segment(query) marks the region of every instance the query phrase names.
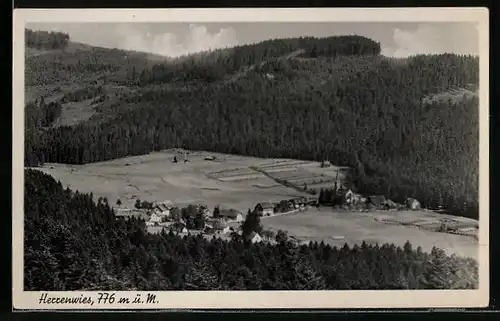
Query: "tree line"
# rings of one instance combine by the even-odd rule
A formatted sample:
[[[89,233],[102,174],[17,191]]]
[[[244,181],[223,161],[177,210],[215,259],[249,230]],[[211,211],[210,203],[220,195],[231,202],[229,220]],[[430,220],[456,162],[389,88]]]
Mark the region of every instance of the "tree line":
[[[26,109],[25,117],[26,121],[25,126],[29,128],[49,127],[58,119],[62,112],[62,106],[60,101],[52,101],[47,104],[42,96],[41,98],[27,104]]]
[[[26,46],[39,49],[47,49],[51,50],[56,49],[64,49],[68,45],[70,38],[68,34],[60,32],[53,32],[38,30],[25,29],[25,42]]]
[[[95,201],[92,194],[85,194],[65,188],[48,175],[36,170],[25,170],[25,195],[24,286],[26,291],[121,290],[302,290],[367,289],[456,289],[477,288],[477,261],[447,255],[436,247],[429,254],[407,242],[403,248],[392,244],[333,247],[322,242],[298,246],[288,241],[283,232],[279,233],[278,244],[260,243],[253,244],[244,240],[225,241],[218,239],[207,240],[200,236],[179,236],[174,233],[148,234],[145,229],[145,222],[139,219],[117,220],[107,199],[100,198]]]
[[[65,49],[63,50],[56,50],[39,55],[31,55],[26,50],[25,59],[25,86],[41,86],[57,84],[74,84],[94,86],[99,83],[127,85],[133,84],[131,79],[136,78],[135,74],[156,63],[148,59],[149,54],[133,52],[123,50],[97,47],[78,43],[72,43],[66,34],[26,29],[25,48]]]

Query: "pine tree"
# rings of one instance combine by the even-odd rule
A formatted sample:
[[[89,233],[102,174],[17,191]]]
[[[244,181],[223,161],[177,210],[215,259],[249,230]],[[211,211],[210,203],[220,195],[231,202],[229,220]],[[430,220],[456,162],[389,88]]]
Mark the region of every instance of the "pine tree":
[[[275,239],[277,243],[286,243],[288,241],[288,237],[287,232],[282,230],[278,230],[277,234]]]
[[[216,206],[213,211],[213,217],[215,218],[219,218],[220,214],[220,211],[219,206]]]
[[[422,281],[425,288],[430,289],[448,289],[453,282],[450,262],[447,258],[444,251],[435,247],[433,247],[431,251],[430,258],[429,260],[425,262],[423,275],[424,279]]]
[[[324,192],[322,187],[319,192],[318,197],[317,203],[322,205],[323,204],[323,200],[324,196],[323,194]]]
[[[243,222],[241,227],[242,229],[243,236],[247,236],[254,232],[258,233],[258,234],[262,233],[263,228],[260,221],[260,217],[258,213],[254,212],[249,209],[246,217],[244,222]]]

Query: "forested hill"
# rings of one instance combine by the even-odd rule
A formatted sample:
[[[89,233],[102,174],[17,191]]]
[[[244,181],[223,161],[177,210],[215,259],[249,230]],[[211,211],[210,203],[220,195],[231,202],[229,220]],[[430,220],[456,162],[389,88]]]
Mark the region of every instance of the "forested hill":
[[[319,160],[328,159],[334,163],[353,167],[357,173],[356,184],[363,193],[382,193],[397,201],[409,196],[418,198],[426,206],[443,206],[453,213],[478,218],[478,141],[479,137],[478,100],[473,94],[451,100],[424,100],[446,88],[465,88],[479,83],[478,57],[449,54],[416,56],[404,59],[391,59],[380,55],[380,45],[364,37],[346,36],[320,39],[306,38],[272,40],[257,44],[198,54],[169,61],[159,62],[133,56],[117,50],[76,51],[70,54],[62,52],[27,58],[27,83],[42,60],[45,72],[37,73],[37,83],[43,84],[45,75],[61,74],[38,88],[71,84],[61,96],[92,100],[93,117],[72,126],[51,126],[58,109],[46,101],[28,106],[29,127],[26,133],[26,165],[36,165],[45,161],[83,164],[174,147],[269,157],[284,157]],[[60,103],[63,115],[68,104],[52,96],[53,104]],[[88,89],[75,88],[75,83]]]
[[[259,65],[268,61],[299,51],[298,57],[310,58],[361,55],[379,55],[381,50],[380,45],[369,38],[358,36],[336,36],[338,37],[318,38],[310,37],[269,40],[255,44],[240,46],[228,49],[223,49],[195,54],[181,58],[169,64],[159,64],[150,69],[145,69],[140,73],[139,83],[162,83],[174,81],[180,81],[201,80],[209,82],[223,79],[228,75],[244,70],[254,65]]]

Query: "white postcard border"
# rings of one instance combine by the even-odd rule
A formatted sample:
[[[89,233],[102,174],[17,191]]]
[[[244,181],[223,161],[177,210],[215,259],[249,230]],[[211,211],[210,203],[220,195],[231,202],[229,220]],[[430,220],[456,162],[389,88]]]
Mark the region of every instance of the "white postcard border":
[[[72,309],[121,309],[125,310],[138,309],[281,309],[378,308],[413,308],[486,307],[489,302],[489,20],[488,8],[468,8],[308,8],[282,9],[274,8],[258,9],[252,8],[230,9],[14,9],[13,26],[13,157],[12,174],[13,296],[13,309]],[[201,291],[111,292],[115,294],[113,303],[97,303],[99,292],[35,292],[23,291],[23,255],[24,223],[23,216],[24,170],[24,26],[28,22],[257,22],[378,22],[476,22],[480,41],[480,187],[479,255],[479,288],[475,290],[339,291]],[[43,294],[50,296],[92,297],[96,304],[39,304],[40,299]],[[132,301],[139,293],[143,299],[148,293],[156,296],[157,304],[117,304],[119,297],[127,297]]]

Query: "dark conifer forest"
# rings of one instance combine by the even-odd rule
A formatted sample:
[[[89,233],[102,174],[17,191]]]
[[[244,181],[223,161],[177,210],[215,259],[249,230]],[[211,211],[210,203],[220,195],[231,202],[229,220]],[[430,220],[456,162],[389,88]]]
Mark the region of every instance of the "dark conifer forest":
[[[407,243],[402,247],[389,244],[334,247],[317,242],[306,245],[297,246],[283,238],[275,245],[264,243],[253,244],[242,240],[223,241],[219,239],[206,240],[201,236],[178,236],[173,233],[150,234],[145,231],[144,220],[117,220],[110,205],[106,199],[93,200],[92,195],[82,194],[64,187],[50,176],[36,170],[25,170],[25,199],[24,286],[26,291],[117,290],[261,290],[434,289],[462,289],[477,288],[477,261],[450,256],[435,247],[431,253],[425,253]]]
[[[451,213],[478,218],[479,121],[477,97],[467,98],[457,103],[450,100],[423,104],[422,97],[448,89],[479,84],[478,57],[449,54],[416,56],[405,59],[393,59],[380,56],[380,45],[364,37],[348,36],[320,39],[304,38],[265,41],[258,44],[198,54],[167,62],[138,66],[136,57],[126,63],[112,62],[110,57],[118,54],[118,50],[98,60],[88,53],[87,61],[62,66],[67,78],[80,73],[74,67],[96,75],[104,67],[112,69],[125,76],[117,80],[107,73],[101,74],[108,83],[126,84],[137,89],[103,108],[103,116],[70,127],[42,128],[27,128],[25,147],[26,165],[34,166],[44,162],[83,164],[176,147],[264,157],[283,157],[310,160],[331,160],[334,164],[351,166],[357,173],[356,183],[361,192],[384,194],[398,202],[409,196],[415,197],[428,207],[443,206]],[[100,97],[99,86],[64,95],[63,102],[85,94],[85,98]],[[41,57],[26,60],[28,67],[35,69]],[[298,57],[287,59],[278,57],[299,50]],[[274,74],[272,80],[265,76],[270,73]],[[59,58],[52,69],[60,65]]]
[[[479,81],[479,57],[450,54],[422,55],[399,59],[381,56],[380,44],[360,36],[278,39],[238,47],[199,53],[175,59],[153,59],[146,54],[74,44],[65,34],[37,32],[26,30],[26,47],[34,50],[51,49],[51,53],[26,56],[25,85],[52,91],[51,98],[42,96],[26,104],[25,148],[25,167],[35,167],[47,162],[83,164],[148,153],[173,147],[253,156],[323,161],[354,168],[354,185],[363,194],[382,194],[398,203],[415,196],[425,208],[441,206],[453,214],[478,218],[479,132],[478,97],[468,96],[461,100],[441,100],[424,103],[424,97],[455,88],[477,88]],[[169,290],[386,289],[412,289],[477,288],[477,261],[445,255],[439,248],[426,254],[407,243],[403,248],[389,244],[334,248],[323,243],[297,246],[280,237],[276,245],[265,243],[254,244],[238,239],[229,242],[216,239],[210,241],[198,236],[181,237],[172,233],[150,234],[145,231],[145,222],[137,219],[117,220],[108,201],[66,189],[52,177],[29,168],[25,172],[25,290]],[[89,119],[72,125],[59,126],[56,122],[68,104],[92,99],[96,114]]]
[[[34,31],[29,29],[25,29],[25,42],[27,47],[32,47],[40,49],[52,50],[57,49],[64,49],[68,44],[70,39],[69,35],[64,33],[58,32],[38,31]]]

